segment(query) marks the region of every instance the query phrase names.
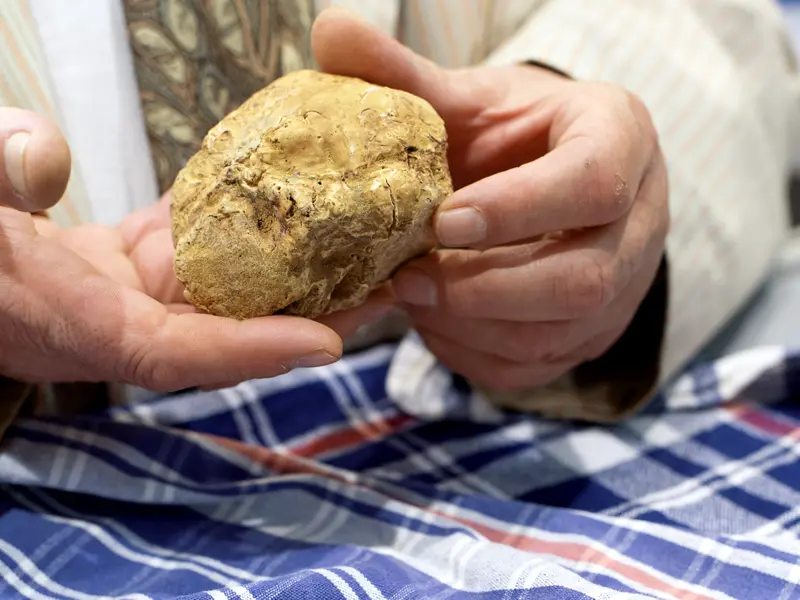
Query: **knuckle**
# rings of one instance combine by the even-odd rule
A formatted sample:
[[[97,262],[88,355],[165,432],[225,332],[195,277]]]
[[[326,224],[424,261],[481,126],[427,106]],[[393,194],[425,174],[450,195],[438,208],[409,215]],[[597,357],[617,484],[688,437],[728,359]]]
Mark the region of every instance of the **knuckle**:
[[[516,334],[508,336],[508,347],[507,356],[511,359],[521,363],[532,363],[551,360],[557,355],[560,338],[557,334],[557,328],[538,323],[525,325]]]
[[[619,118],[624,125],[623,130],[630,132],[630,148],[638,155],[652,156],[657,152],[659,135],[651,114],[644,100],[635,93],[619,87],[621,98],[619,112]]]
[[[443,302],[449,313],[454,317],[467,318],[474,318],[491,312],[491,307],[496,304],[497,300],[496,294],[487,287],[486,283],[479,276],[471,280],[465,281],[460,285],[443,286]]]
[[[624,106],[629,110],[631,114],[635,116],[637,120],[645,118],[649,121],[649,113],[643,99],[636,93],[624,88],[620,88],[622,95],[621,97],[624,102]]]
[[[556,288],[556,299],[565,309],[568,314],[577,315],[591,314],[602,310],[609,304],[615,293],[614,275],[612,266],[594,258],[589,258],[584,263],[566,271],[557,281]]]
[[[602,133],[598,131],[595,142],[588,146],[583,177],[580,182],[582,189],[580,196],[584,204],[581,208],[607,222],[617,220],[629,210],[636,196],[638,165],[645,159],[645,163],[650,162],[658,152],[658,134],[649,111],[640,97],[618,85],[606,83],[593,84],[592,94],[601,100],[593,106],[604,125],[600,126]]]
[[[621,109],[629,107],[634,99],[634,94],[625,88],[618,84],[606,82],[601,84],[603,88],[603,93],[608,105]]]
[[[626,177],[626,162],[620,155],[619,147],[625,144],[617,144],[612,140],[593,147],[587,153],[583,162],[583,175],[579,181],[580,189],[577,194],[579,199],[579,209],[586,214],[593,215],[598,222],[611,222],[620,218],[627,212],[633,201],[633,193]]]
[[[122,377],[123,381],[139,386],[146,389],[151,389],[152,377],[151,369],[148,366],[148,352],[145,345],[141,344],[132,349],[123,359],[121,369]]]
[[[174,373],[161,360],[152,353],[148,344],[142,343],[132,350],[127,357],[123,366],[123,377],[125,381],[151,391],[164,393],[173,391],[178,388],[171,383],[175,380]]]
[[[598,88],[595,93],[595,97],[601,100],[597,104],[603,111],[607,113],[617,121],[621,120],[626,121],[626,125],[636,118],[640,112],[646,111],[645,105],[641,98],[633,92],[618,84],[606,82],[597,83]]]
[[[636,93],[620,85],[611,83],[602,83],[602,93],[610,110],[614,112],[617,116],[634,120],[638,122],[650,121],[649,112],[643,99]]]

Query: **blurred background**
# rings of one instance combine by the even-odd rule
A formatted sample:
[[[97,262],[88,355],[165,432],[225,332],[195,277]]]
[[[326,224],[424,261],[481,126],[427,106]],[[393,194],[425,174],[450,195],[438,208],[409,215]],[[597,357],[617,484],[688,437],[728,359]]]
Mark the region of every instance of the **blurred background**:
[[[800,339],[800,257],[800,177],[796,176],[791,189],[791,210],[796,232],[789,241],[778,260],[773,274],[764,287],[703,351],[697,358],[697,363],[757,346],[777,344],[797,346]],[[800,55],[800,0],[779,0],[799,57]]]
[[[784,11],[786,12],[788,21],[797,47],[800,49],[800,0],[780,0],[780,4],[783,5]]]
[[[786,15],[788,26],[798,53],[800,56],[800,0],[779,0]],[[796,179],[793,184],[791,200],[792,202],[792,212],[793,220],[796,225],[800,225],[800,179]]]

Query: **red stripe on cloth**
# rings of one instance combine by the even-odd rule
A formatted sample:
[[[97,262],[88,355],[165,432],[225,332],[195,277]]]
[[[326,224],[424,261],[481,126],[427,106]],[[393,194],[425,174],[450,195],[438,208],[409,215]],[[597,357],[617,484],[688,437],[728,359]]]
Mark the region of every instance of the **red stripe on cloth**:
[[[637,567],[620,561],[599,549],[583,543],[546,540],[526,534],[512,533],[467,519],[446,514],[426,506],[409,503],[407,499],[394,498],[383,490],[371,491],[445,519],[461,524],[482,535],[488,540],[527,552],[542,555],[552,555],[576,563],[591,563],[616,573],[649,589],[665,593],[678,600],[714,600],[709,596],[673,585]],[[214,440],[224,447],[271,469],[277,474],[311,474],[326,477],[352,485],[360,485],[348,479],[345,473],[308,459],[307,457],[342,448],[358,443],[364,438],[354,430],[346,430],[329,435],[290,452],[279,452],[263,447],[246,444],[236,440],[208,435],[202,436]],[[412,420],[408,417],[398,416],[386,421],[398,428]]]
[[[780,437],[789,436],[793,438],[800,438],[800,428],[793,424],[786,422],[755,406],[744,404],[731,404],[727,408],[738,420],[747,424],[754,428],[770,435]]]
[[[341,478],[331,473],[327,467],[309,460],[319,456],[353,447],[367,440],[373,440],[374,436],[365,436],[362,430],[351,427],[333,432],[285,450],[277,451],[264,447],[247,444],[234,439],[208,434],[201,434],[204,438],[213,440],[220,445],[241,455],[278,473],[310,473]],[[380,421],[381,429],[384,433],[391,433],[401,430],[415,421],[403,413]]]
[[[367,439],[360,431],[352,428],[340,430],[291,448],[291,453],[305,457],[315,457],[325,454],[346,449],[357,445]],[[393,433],[407,426],[413,422],[412,418],[406,415],[395,415],[395,416],[382,421],[382,433]]]
[[[346,482],[347,479],[326,466],[288,452],[277,451],[264,447],[247,444],[233,439],[207,434],[200,434],[204,438],[212,440],[221,446],[273,471],[276,475],[287,474],[309,474],[318,475]]]
[[[673,585],[635,566],[619,561],[595,547],[576,542],[565,542],[541,539],[528,535],[505,532],[495,528],[466,519],[437,513],[441,516],[458,522],[479,533],[491,541],[532,553],[543,555],[553,555],[577,563],[588,563],[600,566],[616,573],[649,589],[665,593],[679,600],[713,600],[712,597]]]

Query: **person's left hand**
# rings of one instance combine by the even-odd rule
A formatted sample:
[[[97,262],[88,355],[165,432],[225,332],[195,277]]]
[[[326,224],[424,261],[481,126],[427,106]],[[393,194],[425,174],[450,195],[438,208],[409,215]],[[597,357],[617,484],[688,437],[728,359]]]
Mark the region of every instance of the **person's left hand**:
[[[408,264],[393,280],[394,291],[432,352],[450,369],[487,388],[499,390],[531,389],[547,383],[580,364],[605,353],[627,328],[653,281],[663,254],[668,225],[667,172],[647,109],[638,98],[619,87],[606,84],[577,82],[536,66],[479,67],[453,71],[442,69],[341,9],[331,9],[318,16],[312,34],[315,57],[323,70],[407,91],[428,100],[444,119],[449,135],[449,162],[457,191],[439,207],[434,226],[443,249]]]

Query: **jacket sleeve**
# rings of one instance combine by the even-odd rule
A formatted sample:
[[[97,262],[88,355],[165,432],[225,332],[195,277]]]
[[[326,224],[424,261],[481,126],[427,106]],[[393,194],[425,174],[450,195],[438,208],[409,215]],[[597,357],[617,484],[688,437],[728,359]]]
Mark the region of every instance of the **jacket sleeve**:
[[[627,333],[603,358],[581,367],[546,389],[511,394],[482,390],[496,404],[563,417],[610,421],[634,410],[649,398],[654,388],[672,375],[720,329],[766,278],[778,246],[789,231],[787,184],[797,156],[799,101],[797,67],[779,7],[769,0],[649,0],[641,3],[622,0],[541,0],[523,26],[488,58],[488,64],[510,64],[534,61],[581,79],[619,83],[642,98],[652,114],[669,169],[671,224],[665,261],[648,296]]]

